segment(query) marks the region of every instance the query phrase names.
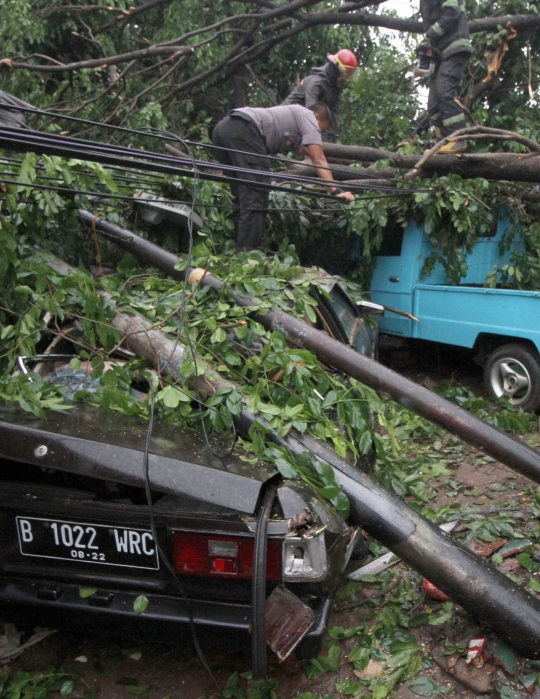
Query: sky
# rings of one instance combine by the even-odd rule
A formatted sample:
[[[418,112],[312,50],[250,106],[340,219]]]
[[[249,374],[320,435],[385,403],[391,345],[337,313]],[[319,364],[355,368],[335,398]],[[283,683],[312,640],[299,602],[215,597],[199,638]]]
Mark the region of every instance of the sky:
[[[419,0],[388,0],[380,6],[388,10],[395,10],[399,17],[404,18],[411,16],[414,12],[418,11]],[[426,108],[427,104],[428,91],[427,87],[417,84],[417,89],[421,104]],[[393,39],[398,46],[400,43],[400,36],[399,32],[394,32],[387,30],[381,30],[379,31],[387,32]]]
[[[400,17],[407,17],[411,15],[415,10],[415,6],[417,3],[413,3],[412,0],[388,0],[384,3],[383,7],[389,10],[395,10]]]

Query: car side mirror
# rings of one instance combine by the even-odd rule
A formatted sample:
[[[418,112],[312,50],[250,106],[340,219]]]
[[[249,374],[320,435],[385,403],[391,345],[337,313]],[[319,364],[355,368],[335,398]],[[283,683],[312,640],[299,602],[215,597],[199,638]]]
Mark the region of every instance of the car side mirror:
[[[385,308],[381,305],[373,302],[364,300],[356,301],[356,310],[358,315],[384,316],[385,312]]]

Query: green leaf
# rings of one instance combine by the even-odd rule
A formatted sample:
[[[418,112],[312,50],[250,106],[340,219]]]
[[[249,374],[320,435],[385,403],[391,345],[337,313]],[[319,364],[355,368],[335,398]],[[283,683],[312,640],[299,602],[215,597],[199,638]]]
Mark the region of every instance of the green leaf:
[[[133,608],[136,613],[139,614],[143,613],[146,609],[148,607],[149,601],[147,597],[143,595],[139,595],[134,601]]]
[[[279,471],[283,476],[285,478],[293,478],[297,476],[297,472],[293,465],[289,463],[289,462],[282,458],[277,458],[274,462]]]
[[[85,587],[87,588],[80,588],[79,591],[79,596],[84,599],[88,598],[92,596],[97,593],[97,588],[89,587]]]
[[[151,685],[126,685],[125,688],[127,692],[135,696],[139,696],[146,693],[151,687]]]
[[[453,602],[444,602],[442,611],[430,614],[429,619],[429,624],[434,626],[443,624],[451,620],[453,616],[454,612],[454,606]]]
[[[315,679],[327,672],[327,668],[322,664],[318,658],[307,661],[302,661],[302,665],[306,676],[309,680]]]
[[[416,654],[411,657],[405,669],[404,673],[400,679],[401,682],[404,682],[415,677],[422,668],[422,658],[421,654]]]
[[[330,648],[328,652],[327,659],[327,663],[330,670],[335,671],[339,669],[341,661],[342,650],[340,646],[337,645]]]
[[[505,685],[502,685],[499,690],[499,696],[503,699],[521,699],[521,693],[517,690],[511,688]]]
[[[415,627],[423,625],[429,623],[430,613],[422,613],[415,616],[410,619],[408,625],[410,627]]]
[[[69,364],[71,369],[75,372],[79,370],[81,365],[81,361],[79,357],[74,357],[70,362]]]
[[[365,455],[369,452],[373,445],[373,440],[371,432],[367,429],[362,435],[358,443],[358,447],[361,454]]]
[[[9,339],[14,336],[15,336],[15,326],[11,325],[6,325],[2,330],[0,337],[0,339],[4,340]]]
[[[349,651],[348,656],[348,661],[352,663],[360,662],[362,663],[368,660],[370,656],[370,649],[361,644],[357,644]]]
[[[282,410],[280,407],[273,405],[264,403],[260,400],[257,406],[258,411],[264,414],[276,416],[282,414]]]
[[[347,696],[358,696],[365,688],[363,684],[358,681],[352,680],[343,680],[345,681],[336,682],[335,686],[337,693]]]
[[[531,589],[536,593],[540,593],[540,581],[530,576],[529,579],[528,584]]]
[[[179,392],[171,386],[167,386],[158,393],[157,398],[163,402],[166,406],[173,409],[179,406],[180,401]]]
[[[212,333],[211,338],[211,342],[214,344],[220,343],[226,340],[226,333],[224,329],[222,328],[218,328]]]
[[[304,404],[299,404],[291,408],[288,404],[285,408],[285,416],[290,419],[292,419],[301,414],[305,408]]]
[[[361,626],[357,626],[346,628],[339,626],[332,627],[329,631],[330,638],[339,640],[343,639],[350,638],[356,635],[360,635],[364,631],[365,627],[364,625],[359,625]]]
[[[376,686],[374,690],[373,689],[372,699],[385,699],[388,695],[390,691],[390,687],[384,684],[379,684],[381,685]]]
[[[62,697],[66,697],[70,695],[73,691],[75,686],[73,680],[66,680],[62,685],[60,689],[60,694]]]
[[[432,679],[425,677],[419,677],[411,682],[408,687],[413,693],[422,696],[431,697],[437,690],[437,685]]]
[[[520,564],[530,572],[534,572],[537,570],[537,566],[535,566],[535,562],[530,554],[525,553],[521,553],[516,556],[516,558]]]

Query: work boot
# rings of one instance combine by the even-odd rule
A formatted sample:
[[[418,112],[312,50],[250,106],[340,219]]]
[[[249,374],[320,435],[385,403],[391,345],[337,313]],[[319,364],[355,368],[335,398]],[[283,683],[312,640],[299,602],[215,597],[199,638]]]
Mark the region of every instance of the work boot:
[[[444,145],[438,150],[436,154],[454,154],[463,152],[467,150],[467,142],[464,140],[459,140],[455,141],[452,141]]]

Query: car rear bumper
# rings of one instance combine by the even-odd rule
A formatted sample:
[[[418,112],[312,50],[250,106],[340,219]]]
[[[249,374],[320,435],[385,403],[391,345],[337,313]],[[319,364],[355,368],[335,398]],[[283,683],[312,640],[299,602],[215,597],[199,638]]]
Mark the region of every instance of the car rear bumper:
[[[148,605],[142,614],[134,612],[134,604],[138,595],[130,592],[106,589],[100,589],[94,594],[83,599],[80,595],[81,587],[62,583],[29,582],[24,580],[0,581],[0,607],[2,611],[17,617],[21,613],[28,618],[28,613],[31,609],[40,620],[54,627],[62,620],[86,623],[134,623],[142,629],[146,626],[156,625],[170,633],[179,627],[190,623],[190,610],[194,624],[198,627],[217,628],[248,632],[251,624],[251,606],[246,604],[204,600],[189,600],[189,605],[184,599],[166,595],[147,593]],[[320,653],[332,605],[330,598],[325,597],[314,610],[316,621],[296,649],[296,654],[302,659],[314,658]]]

